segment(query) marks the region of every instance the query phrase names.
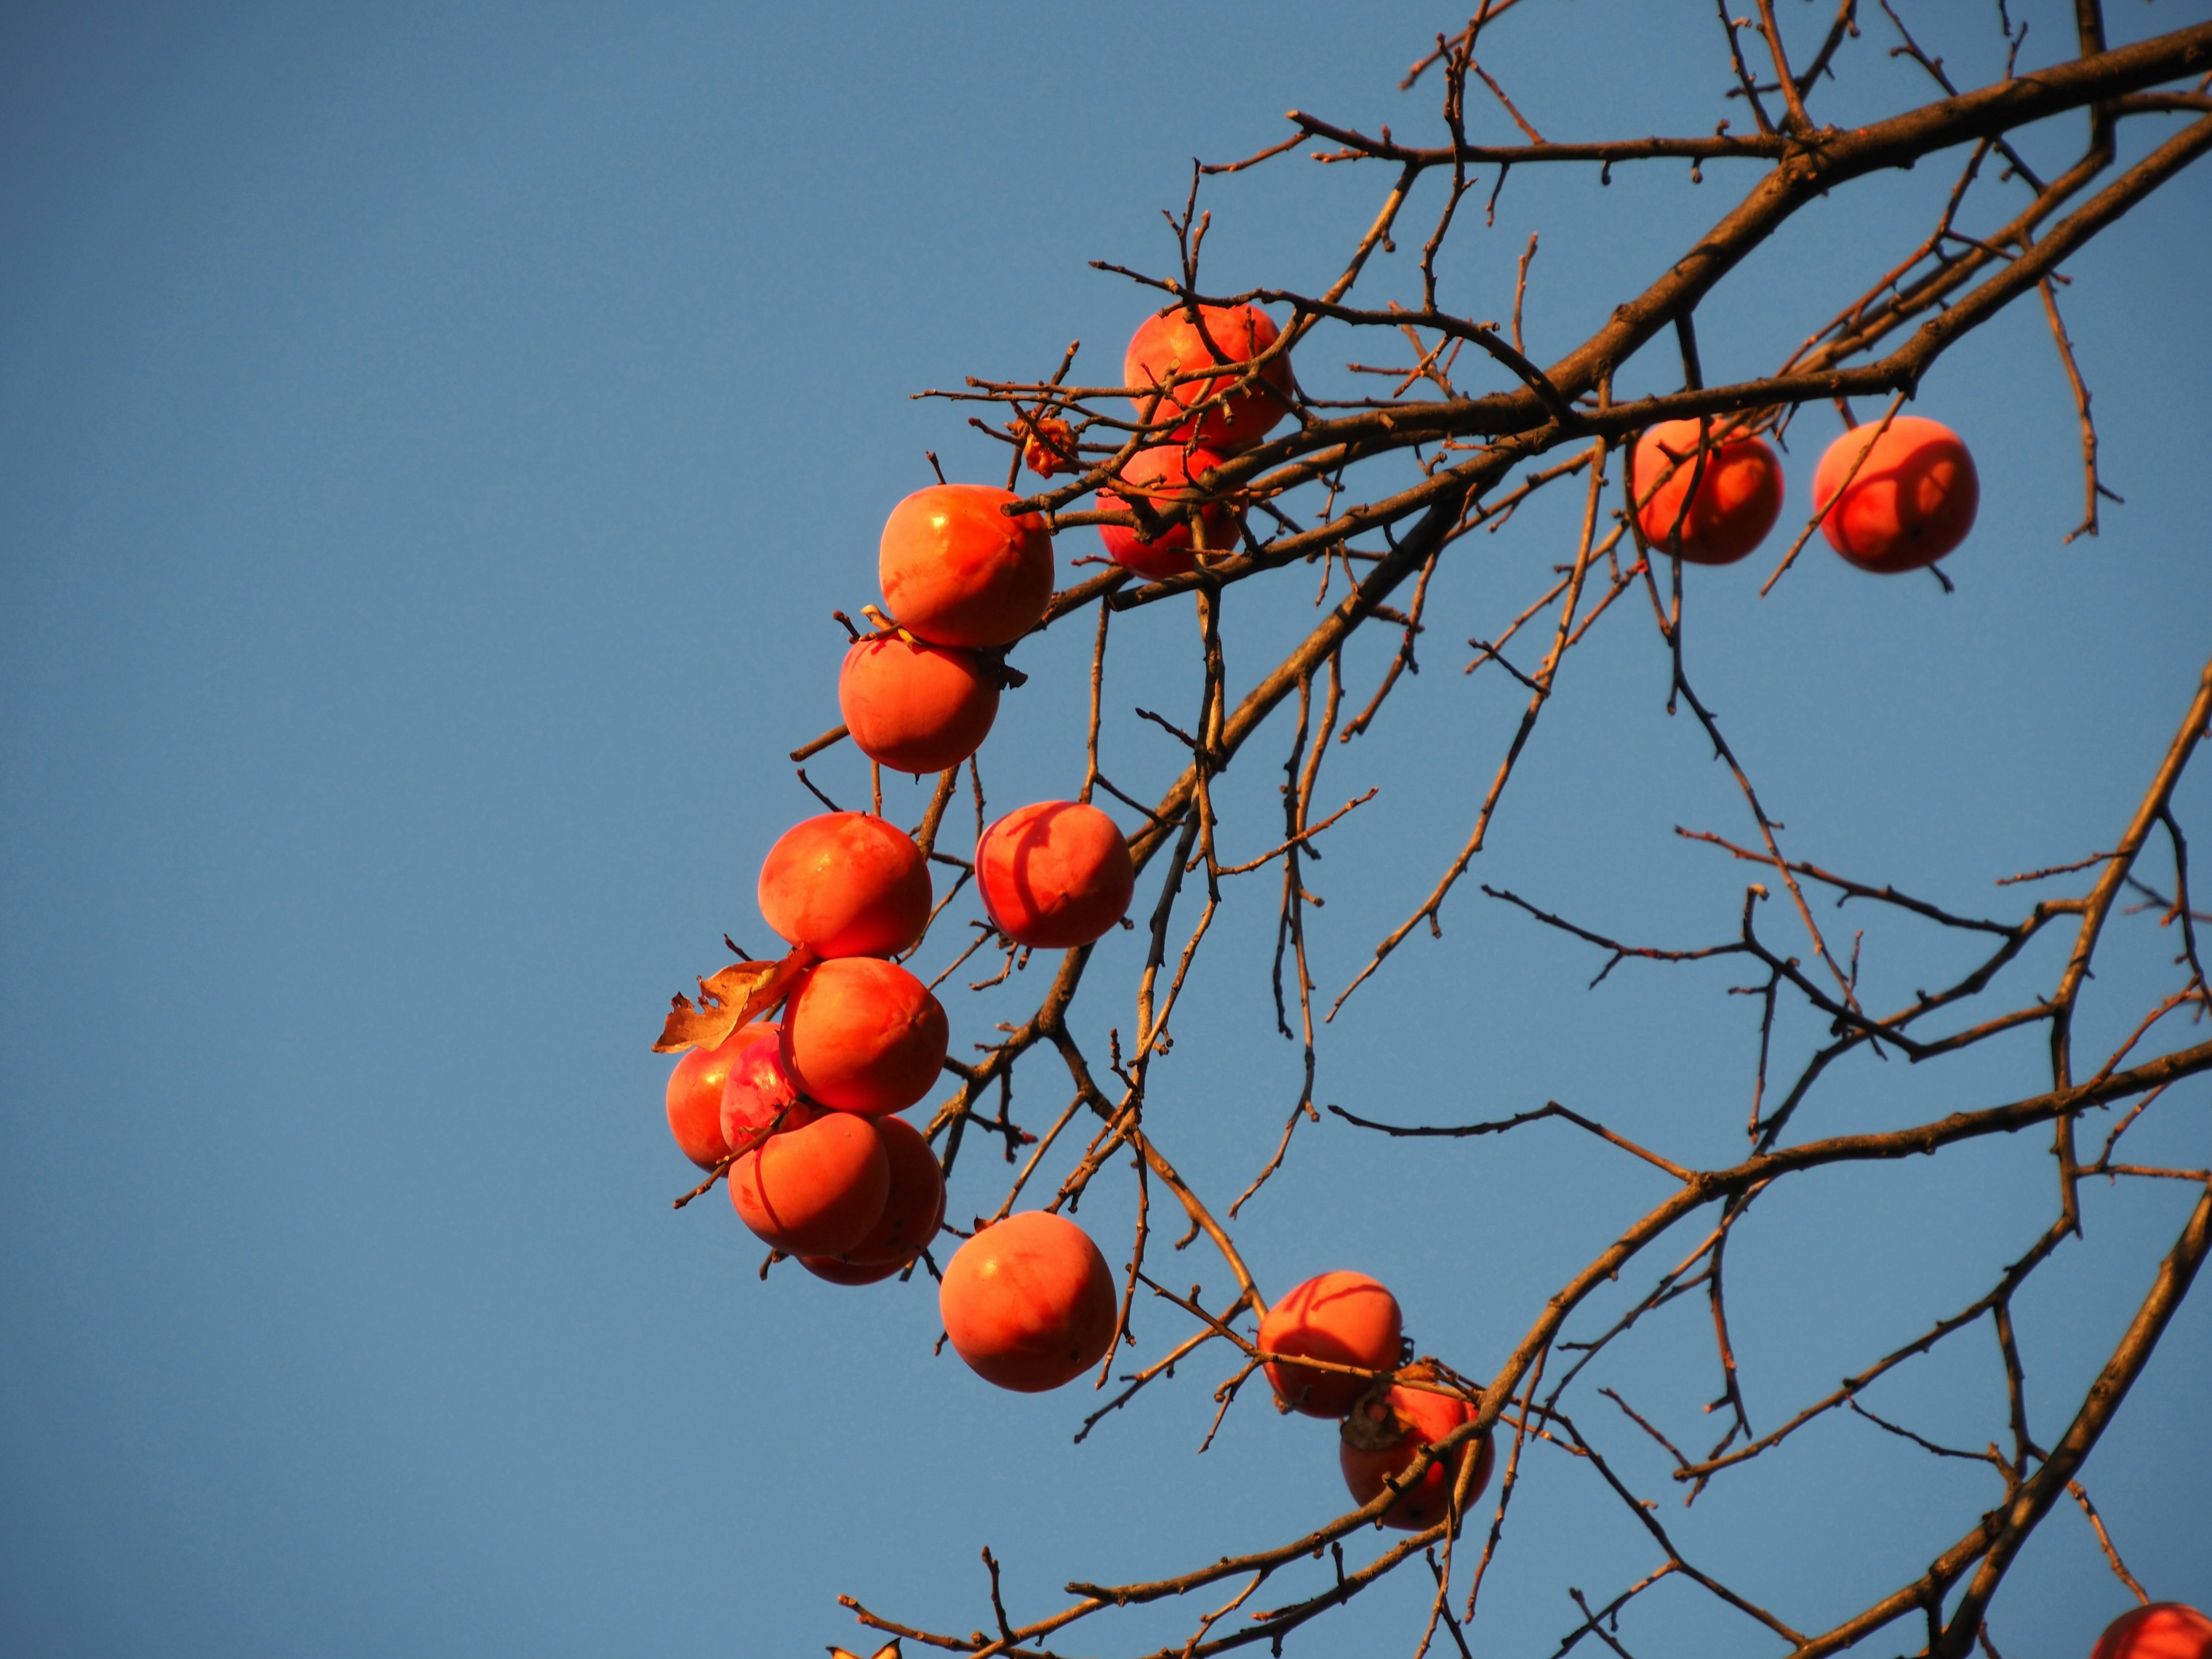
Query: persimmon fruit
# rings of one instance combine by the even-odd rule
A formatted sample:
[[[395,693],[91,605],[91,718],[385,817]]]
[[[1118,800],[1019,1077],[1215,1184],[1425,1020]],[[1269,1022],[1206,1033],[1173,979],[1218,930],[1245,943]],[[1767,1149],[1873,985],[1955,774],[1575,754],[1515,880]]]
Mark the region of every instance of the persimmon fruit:
[[[940,772],[972,756],[989,733],[999,704],[1001,686],[971,651],[912,642],[889,634],[857,641],[848,650],[842,667],[838,691],[840,708],[851,738],[863,753],[888,768],[916,775]]]
[[[1114,1340],[1118,1316],[1114,1281],[1105,1260],[1083,1228],[1057,1214],[1035,1210],[1017,1213],[982,1229],[961,1246],[945,1268],[939,1297],[944,1329],[961,1358],[984,1380],[1008,1390],[1031,1393],[1056,1389],[1100,1362]]]
[[[1784,493],[1781,465],[1771,446],[1755,435],[1738,435],[1709,445],[1699,465],[1700,423],[1694,419],[1661,422],[1643,433],[1632,452],[1630,480],[1633,498],[1643,502],[1638,512],[1638,525],[1649,543],[1691,563],[1724,566],[1747,556],[1771,532],[1780,514]]]
[[[1018,943],[1036,948],[1061,949],[1089,944],[1114,928],[1126,912],[1133,892],[1134,865],[1121,831],[1107,814],[1085,804],[1048,800],[1020,807],[992,824],[977,843],[975,875],[990,918],[1000,931]]]
[[[870,1266],[855,1265],[838,1256],[802,1256],[797,1259],[804,1269],[815,1277],[841,1286],[860,1286],[881,1282],[895,1276],[904,1269],[905,1262],[896,1262]]]
[[[878,575],[886,603],[901,624],[924,641],[947,646],[994,647],[1012,644],[1041,621],[1051,595],[1054,576],[1051,538],[1041,516],[1033,513],[1009,515],[1000,510],[1020,498],[1006,489],[976,484],[945,483],[919,489],[895,506],[881,532]]]
[[[2130,1609],[2106,1628],[2094,1650],[2092,1659],[2212,1659],[2212,1620],[2196,1608],[2179,1602],[2156,1602]]]
[[[1814,473],[1814,510],[1825,513],[1821,527],[1832,548],[1857,568],[1878,574],[1899,574],[1932,564],[1957,548],[1970,532],[1977,515],[1979,493],[1977,469],[1964,442],[1949,428],[1925,417],[1899,416],[1882,431],[1878,422],[1863,424],[1838,437],[1824,453]]]
[[[857,1285],[875,1282],[903,1270],[936,1234],[945,1215],[945,1186],[937,1159],[921,1134],[901,1117],[884,1116],[874,1120],[890,1161],[890,1187],[883,1212],[867,1236],[836,1258],[802,1258],[802,1266],[832,1282]]]
[[[1156,421],[1193,408],[1235,385],[1248,363],[1275,343],[1279,331],[1272,318],[1255,306],[1198,307],[1205,326],[1203,336],[1181,307],[1146,319],[1135,331],[1125,356],[1124,375],[1141,416],[1152,397],[1146,388],[1164,384],[1172,376],[1222,364],[1228,372],[1172,386],[1164,391],[1152,413]],[[1257,444],[1290,410],[1294,382],[1286,355],[1272,360],[1253,386],[1227,395],[1198,418],[1194,435],[1198,443],[1221,453],[1234,453]],[[1185,422],[1173,434],[1179,439],[1193,436],[1190,422]]]
[[[773,1135],[730,1165],[728,1182],[733,1207],[746,1227],[763,1241],[792,1255],[831,1256],[842,1254],[866,1237],[880,1217],[890,1193],[890,1164],[884,1141],[872,1120],[847,1113],[825,1112],[797,1128]]]
[[[735,1062],[746,1048],[763,1035],[774,1036],[775,1027],[757,1023],[741,1027],[715,1048],[693,1047],[681,1054],[671,1073],[666,1088],[666,1111],[670,1128],[681,1151],[698,1167],[712,1170],[730,1151],[721,1130],[721,1105],[726,1082]]]
[[[781,1061],[794,1086],[811,1100],[838,1111],[877,1115],[900,1111],[919,1101],[933,1085],[946,1054],[950,1032],[945,1010],[924,984],[902,968],[872,957],[849,957],[822,962],[802,976],[786,1005],[781,1031]]]
[[[910,837],[881,817],[858,812],[833,812],[804,820],[778,838],[763,863],[758,882],[758,904],[769,927],[789,944],[805,946],[820,957],[896,955],[918,941],[928,920],[933,894],[926,858]]]
[[[1131,497],[1140,498],[1155,509],[1164,508],[1189,494],[1190,480],[1220,465],[1227,458],[1206,448],[1165,445],[1137,452],[1121,468],[1122,492],[1102,487],[1096,500],[1102,512],[1126,508]],[[1195,570],[1194,526],[1187,520],[1169,526],[1156,539],[1146,540],[1139,528],[1111,524],[1098,526],[1100,538],[1110,556],[1119,564],[1152,580]],[[1206,504],[1197,511],[1206,551],[1223,552],[1237,548],[1244,513],[1226,501]]]
[[[763,1131],[780,1133],[801,1127],[816,1115],[814,1108],[802,1098],[781,1061],[781,1024],[771,1023],[745,1028],[757,1034],[730,1066],[719,1104],[719,1128],[724,1142],[730,1150],[749,1147]]]
[[[1402,1320],[1399,1304],[1390,1291],[1373,1278],[1354,1272],[1337,1270],[1305,1281],[1285,1294],[1261,1321],[1256,1340],[1262,1352],[1291,1354],[1376,1370],[1395,1370],[1400,1362]],[[1340,1418],[1370,1389],[1372,1379],[1270,1361],[1264,1369],[1279,1400],[1290,1408],[1316,1417]]]
[[[1378,1384],[1357,1401],[1340,1430],[1340,1462],[1346,1486],[1355,1502],[1364,1506],[1382,1495],[1387,1481],[1401,1478],[1426,1447],[1477,1417],[1477,1407],[1461,1397],[1394,1384]],[[1383,1514],[1382,1524],[1400,1530],[1421,1530],[1445,1518],[1459,1471],[1474,1460],[1462,1508],[1471,1507],[1487,1485],[1496,1455],[1491,1434],[1462,1447],[1458,1455],[1433,1462]]]

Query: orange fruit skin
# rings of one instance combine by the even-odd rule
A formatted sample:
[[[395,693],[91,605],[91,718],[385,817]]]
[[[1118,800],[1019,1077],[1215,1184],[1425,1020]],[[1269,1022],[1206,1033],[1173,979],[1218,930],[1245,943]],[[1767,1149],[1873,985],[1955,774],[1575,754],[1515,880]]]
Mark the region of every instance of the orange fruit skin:
[[[950,1029],[943,1007],[919,979],[896,965],[870,957],[848,957],[821,963],[802,977],[786,1006],[781,1036],[783,1067],[797,1088],[811,1100],[836,1110],[872,1116],[895,1113],[915,1103],[933,1088],[946,1055]],[[842,1254],[842,1247],[811,1254]]]
[[[965,1242],[946,1266],[939,1291],[941,1317],[947,1336],[965,1363],[988,1382],[1017,1392],[1042,1392],[1061,1386],[1100,1362],[1114,1340],[1118,1311],[1113,1277],[1097,1246],[1078,1224],[1055,1214],[1034,1211],[1017,1213],[988,1227]]]
[[[886,1116],[873,1120],[884,1142],[890,1165],[890,1186],[882,1216],[864,1240],[837,1257],[801,1257],[801,1266],[815,1276],[840,1285],[861,1285],[882,1281],[902,1272],[936,1234],[943,1219],[946,1190],[937,1160],[922,1135],[900,1117]]]
[[[904,1269],[905,1261],[896,1261],[885,1265],[864,1267],[854,1265],[837,1257],[799,1257],[799,1265],[815,1277],[841,1286],[859,1286],[878,1283],[893,1277]]]
[[[738,1029],[715,1048],[692,1048],[681,1054],[668,1079],[665,1099],[668,1123],[678,1146],[690,1161],[702,1169],[711,1169],[729,1152],[720,1128],[722,1095],[731,1068],[744,1048],[763,1034],[773,1034],[775,1027],[757,1023]]]
[[[1401,1362],[1401,1309],[1391,1292],[1376,1280],[1356,1272],[1337,1270],[1300,1283],[1272,1306],[1258,1329],[1257,1342],[1263,1351],[1293,1354],[1378,1370],[1394,1370]],[[1292,1409],[1315,1417],[1341,1418],[1371,1386],[1368,1379],[1272,1362],[1264,1368],[1278,1398]]]
[[[1193,526],[1184,521],[1172,526],[1156,540],[1144,541],[1138,528],[1116,525],[1098,526],[1102,543],[1116,562],[1152,580],[1195,570]],[[1180,496],[1190,478],[1222,464],[1225,456],[1202,447],[1192,449],[1187,459],[1181,446],[1170,445],[1139,451],[1122,466],[1123,481],[1155,507],[1168,505],[1160,495]],[[1220,502],[1200,509],[1207,552],[1230,552],[1238,547],[1243,512]],[[1102,512],[1126,508],[1127,499],[1112,489],[1100,489],[1096,502]]]
[[[2194,1607],[2179,1602],[2155,1602],[2130,1610],[2108,1626],[2095,1648],[2091,1659],[2212,1659],[2212,1620]]]
[[[1875,574],[1898,574],[1932,564],[1961,544],[1974,524],[1979,500],[1978,474],[1966,447],[1950,428],[1924,417],[1900,416],[1881,434],[1846,489],[1843,482],[1880,423],[1867,423],[1843,434],[1824,453],[1814,477],[1814,506],[1821,511],[1841,489],[1842,497],[1823,520],[1821,527],[1831,546],[1849,562]]]
[[[867,1236],[842,1255],[845,1266],[901,1270],[936,1236],[945,1209],[946,1189],[938,1160],[921,1133],[900,1117],[886,1115],[873,1120],[889,1157],[890,1183],[884,1211]]]
[[[821,957],[896,955],[920,939],[932,908],[933,889],[926,859],[910,837],[882,818],[858,812],[834,812],[804,820],[777,840],[763,864],[757,890],[762,914],[772,929],[789,944],[805,945]]]
[[[1638,526],[1653,547],[1672,553],[1677,519],[1681,518],[1679,558],[1692,564],[1725,565],[1747,558],[1773,529],[1784,500],[1784,479],[1780,462],[1770,445],[1756,436],[1735,437],[1709,447],[1701,470],[1696,459],[1700,434],[1697,420],[1664,422],[1644,432],[1634,447],[1632,486],[1635,499],[1650,498],[1638,511]],[[1686,518],[1681,514],[1693,476],[1698,484]],[[1680,458],[1669,474],[1672,458]]]
[[[755,1133],[774,1124],[778,1133],[804,1127],[817,1113],[801,1098],[781,1064],[780,1023],[748,1026],[747,1030],[757,1034],[731,1064],[718,1106],[720,1133],[727,1149],[749,1146]]]
[[[1020,944],[1037,948],[1064,949],[1091,943],[1112,929],[1125,915],[1133,892],[1134,866],[1121,833],[1109,815],[1085,804],[1049,800],[1021,807],[993,823],[978,843],[975,861],[976,876],[990,919],[1001,933]]]
[[[972,756],[989,732],[999,706],[1000,687],[969,652],[957,648],[912,644],[893,636],[860,641],[850,647],[842,664],[837,695],[848,733],[863,753],[888,768],[916,775],[940,772]]]
[[[1156,421],[1189,408],[1234,384],[1243,365],[1266,350],[1278,338],[1278,327],[1264,311],[1249,305],[1234,307],[1200,307],[1206,333],[1225,356],[1216,356],[1181,308],[1146,319],[1135,331],[1125,356],[1124,385],[1139,391],[1134,401],[1140,416],[1150,398],[1142,389],[1165,380],[1171,374],[1203,368],[1217,362],[1235,367],[1231,373],[1182,383],[1164,392],[1152,415]],[[1207,411],[1197,425],[1196,441],[1217,452],[1232,454],[1257,444],[1290,410],[1293,381],[1287,357],[1275,359],[1253,388],[1231,397]],[[1179,440],[1192,436],[1187,422],[1173,434]]]
[[[1054,574],[1051,537],[1037,514],[1007,516],[1000,508],[1019,499],[1009,490],[975,484],[939,484],[910,494],[894,508],[884,526],[879,545],[879,579],[889,609],[902,625],[926,641],[947,646],[994,647],[1012,644],[1041,621],[1052,593]]]
[[[886,1202],[890,1183],[889,1159],[881,1138],[870,1119],[831,1111],[816,1117],[800,1127],[775,1135],[731,1164],[728,1181],[733,1208],[749,1230],[772,1247],[794,1255],[836,1255],[853,1247],[872,1229]]]
[[[1393,1386],[1386,1397],[1364,1401],[1358,1409],[1377,1419],[1394,1414],[1406,1431],[1401,1441],[1382,1451],[1363,1451],[1346,1441],[1340,1442],[1340,1467],[1352,1498],[1363,1506],[1384,1492],[1386,1477],[1395,1477],[1409,1468],[1424,1448],[1477,1416],[1476,1407],[1457,1397]],[[1487,1486],[1496,1455],[1491,1435],[1462,1448],[1459,1456],[1433,1462],[1383,1515],[1384,1526],[1413,1532],[1433,1526],[1446,1517],[1457,1469],[1470,1458],[1477,1460],[1464,1504],[1470,1509]]]

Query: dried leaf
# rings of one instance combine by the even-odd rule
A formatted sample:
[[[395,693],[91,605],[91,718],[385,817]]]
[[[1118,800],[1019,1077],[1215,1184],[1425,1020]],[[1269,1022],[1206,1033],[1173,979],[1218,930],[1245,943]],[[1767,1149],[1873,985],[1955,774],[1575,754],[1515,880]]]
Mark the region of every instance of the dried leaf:
[[[1023,441],[1023,462],[1032,472],[1048,478],[1063,471],[1080,471],[1073,430],[1066,422],[1049,416],[1032,421],[1027,416],[1014,423],[1014,429]]]
[[[699,981],[699,1001],[696,1004],[680,994],[674,997],[659,1039],[653,1045],[654,1052],[676,1052],[692,1046],[717,1047],[742,1024],[775,1006],[787,992],[793,979],[815,961],[811,952],[796,947],[781,960],[742,962],[726,967],[710,978]]]

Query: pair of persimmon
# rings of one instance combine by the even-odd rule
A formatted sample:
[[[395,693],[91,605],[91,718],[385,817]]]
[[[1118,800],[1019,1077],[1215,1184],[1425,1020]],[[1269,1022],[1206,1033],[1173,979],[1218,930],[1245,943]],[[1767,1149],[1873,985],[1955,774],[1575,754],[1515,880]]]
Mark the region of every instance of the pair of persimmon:
[[[1139,416],[1152,422],[1198,410],[1171,429],[1166,442],[1138,451],[1121,466],[1120,490],[1100,489],[1097,504],[1107,512],[1127,506],[1132,497],[1157,507],[1176,504],[1192,494],[1192,481],[1260,441],[1291,410],[1295,385],[1286,354],[1266,361],[1251,386],[1237,390],[1236,382],[1276,343],[1279,333],[1271,317],[1254,305],[1199,307],[1200,326],[1181,307],[1149,318],[1137,329],[1125,356],[1125,385],[1146,390],[1136,400]],[[1153,580],[1195,569],[1195,551],[1224,552],[1236,547],[1244,519],[1243,508],[1227,501],[1211,501],[1149,538],[1139,527],[1103,524],[1100,538],[1116,563]],[[1185,377],[1217,366],[1227,372],[1193,379]]]
[[[957,766],[980,748],[995,720],[1004,673],[992,654],[1015,642],[1042,618],[1053,591],[1052,538],[1036,514],[1006,514],[1000,509],[1018,499],[1009,491],[982,485],[942,483],[913,493],[896,506],[884,526],[879,545],[879,580],[896,626],[853,643],[839,675],[839,702],[849,734],[861,751],[884,766],[917,775]]]
[[[1895,416],[1887,422],[1858,425],[1831,443],[1815,471],[1814,507],[1829,544],[1853,566],[1878,574],[1898,574],[1933,564],[1960,544],[1972,527],[1978,505],[1978,479],[1971,454],[1954,432],[1937,422],[1917,416]],[[1695,419],[1662,422],[1642,434],[1631,453],[1630,487],[1643,536],[1655,546],[1692,564],[1731,564],[1747,556],[1765,538],[1779,516],[1784,494],[1781,466],[1771,447],[1759,436],[1724,436],[1715,442]]]
[[[1402,1318],[1399,1304],[1388,1288],[1364,1274],[1338,1270],[1305,1281],[1287,1292],[1262,1318],[1256,1338],[1269,1382],[1282,1410],[1340,1420],[1340,1464],[1348,1491],[1363,1507],[1390,1489],[1401,1493],[1382,1516],[1383,1525],[1407,1530],[1421,1530],[1444,1519],[1463,1474],[1462,1505],[1471,1505],[1486,1488],[1494,1462],[1494,1446],[1488,1432],[1462,1448],[1457,1455],[1437,1459],[1410,1483],[1404,1477],[1427,1447],[1476,1418],[1477,1407],[1462,1395],[1436,1390],[1440,1374],[1428,1361],[1401,1366]],[[1354,1369],[1323,1370],[1297,1358]]]

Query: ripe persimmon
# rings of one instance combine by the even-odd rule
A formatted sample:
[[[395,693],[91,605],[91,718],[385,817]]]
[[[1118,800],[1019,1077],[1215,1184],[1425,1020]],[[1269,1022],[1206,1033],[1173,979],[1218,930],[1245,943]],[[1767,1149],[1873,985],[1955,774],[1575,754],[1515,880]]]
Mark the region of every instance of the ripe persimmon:
[[[1376,1370],[1395,1370],[1401,1358],[1401,1310],[1393,1294],[1378,1281],[1356,1272],[1336,1270],[1298,1284],[1274,1304],[1261,1323],[1256,1340],[1262,1352],[1291,1354]],[[1279,1400],[1292,1409],[1316,1417],[1340,1418],[1370,1389],[1371,1379],[1270,1361],[1264,1369]]]
[[[757,1034],[730,1066],[719,1104],[719,1128],[726,1146],[732,1150],[749,1146],[763,1130],[781,1133],[802,1127],[816,1115],[814,1108],[802,1099],[781,1060],[781,1024],[770,1022],[745,1028]]]
[[[849,647],[840,674],[839,704],[851,738],[863,753],[888,768],[917,775],[942,771],[968,758],[988,736],[998,708],[1001,686],[969,650],[913,643],[891,635],[861,640]]]
[[[919,939],[930,915],[933,891],[926,859],[910,836],[881,817],[858,812],[833,812],[803,820],[774,844],[763,865],[758,884],[759,907],[769,927],[789,944],[805,946],[818,957],[891,956],[905,950]]]
[[[1898,574],[1932,564],[1958,547],[1972,528],[1978,507],[1978,475],[1966,447],[1951,428],[1925,417],[1899,416],[1882,432],[1877,422],[1861,425],[1838,437],[1824,453],[1814,475],[1814,509],[1825,512],[1821,527],[1831,546],[1850,563],[1875,574]]]
[[[794,1255],[836,1255],[866,1237],[883,1212],[890,1186],[889,1158],[873,1121],[846,1112],[825,1112],[797,1128],[773,1135],[730,1165],[728,1180],[733,1207],[747,1228],[772,1247]]]
[[[932,485],[908,495],[894,507],[881,534],[878,576],[887,605],[902,625],[923,640],[945,646],[994,647],[1012,644],[1041,621],[1053,590],[1052,540],[1042,519],[1034,513],[1009,515],[1000,510],[1019,499],[1010,491],[989,486],[959,483]]]
[[[1476,1407],[1459,1396],[1379,1382],[1356,1403],[1340,1427],[1340,1464],[1352,1498],[1362,1506],[1376,1499],[1411,1467],[1425,1448],[1477,1417]],[[1474,1460],[1462,1507],[1472,1506],[1486,1486],[1494,1460],[1492,1437],[1486,1433],[1456,1455],[1433,1462],[1383,1514],[1383,1525],[1411,1532],[1431,1526],[1446,1517],[1458,1471]],[[1405,1374],[1419,1374],[1419,1366]]]
[[[2107,1627],[2094,1649],[2091,1659],[2212,1659],[2212,1620],[2194,1607],[2178,1602],[2154,1602],[2130,1610]]]
[[[695,1047],[684,1052],[672,1069],[666,1088],[666,1116],[674,1138],[685,1156],[702,1169],[713,1169],[730,1151],[721,1132],[721,1103],[726,1083],[733,1065],[744,1050],[763,1035],[774,1036],[775,1026],[757,1023],[740,1028],[714,1048]]]
[[[1645,430],[1633,447],[1629,483],[1632,498],[1643,503],[1638,512],[1638,526],[1651,545],[1694,564],[1724,565],[1746,558],[1771,532],[1782,508],[1784,491],[1781,465],[1771,447],[1757,436],[1737,435],[1709,445],[1699,465],[1700,422],[1694,419],[1664,422]]]
[[[945,1268],[939,1295],[943,1328],[964,1362],[988,1382],[1016,1392],[1041,1392],[1059,1387],[1101,1361],[1114,1340],[1118,1315],[1114,1280],[1106,1261],[1086,1233],[1077,1224],[1048,1212],[1019,1212],[984,1228],[962,1245]]]
[[[900,1261],[869,1266],[858,1266],[835,1256],[802,1256],[798,1259],[801,1267],[813,1276],[840,1286],[860,1286],[878,1283],[893,1277],[902,1271],[906,1264]]]
[[[1121,831],[1107,814],[1085,804],[1048,800],[1024,806],[995,821],[979,841],[975,858],[975,876],[990,919],[1001,933],[1020,944],[1037,948],[1062,949],[1091,943],[1111,930],[1125,914],[1133,891],[1134,866]]]
[[[868,957],[822,962],[802,976],[787,1001],[782,1023],[782,1064],[796,1088],[811,1100],[839,1111],[875,1115],[896,1112],[917,1103],[933,1085],[947,1053],[949,1027],[943,1007],[919,979],[896,965]]]
[[[1181,445],[1165,445],[1139,451],[1123,465],[1121,477],[1129,495],[1139,496],[1155,508],[1165,507],[1186,494],[1191,478],[1220,465],[1225,457],[1200,447],[1186,453]],[[1187,520],[1170,526],[1154,540],[1145,540],[1139,528],[1109,524],[1097,526],[1102,541],[1116,563],[1154,580],[1195,569],[1194,526]],[[1228,502],[1216,502],[1198,509],[1207,552],[1232,551],[1238,544],[1243,512]],[[1118,510],[1128,505],[1124,493],[1101,488],[1096,500],[1101,511]]]
[[[802,1263],[818,1276],[844,1284],[870,1284],[902,1270],[935,1236],[943,1218],[946,1188],[937,1159],[921,1134],[902,1118],[886,1115],[874,1120],[890,1160],[890,1187],[883,1213],[865,1238],[835,1259],[806,1259]]]
[[[1146,319],[1136,330],[1125,356],[1124,377],[1141,416],[1152,397],[1146,388],[1164,385],[1173,376],[1222,363],[1228,373],[1182,382],[1165,389],[1152,416],[1155,422],[1190,409],[1235,385],[1245,365],[1275,343],[1279,330],[1271,318],[1255,306],[1200,307],[1205,327],[1203,336],[1181,307]],[[1289,412],[1294,384],[1287,356],[1277,356],[1252,386],[1231,394],[1206,411],[1196,423],[1196,441],[1218,453],[1234,453],[1255,445]],[[1180,439],[1193,435],[1187,422],[1172,434]]]

